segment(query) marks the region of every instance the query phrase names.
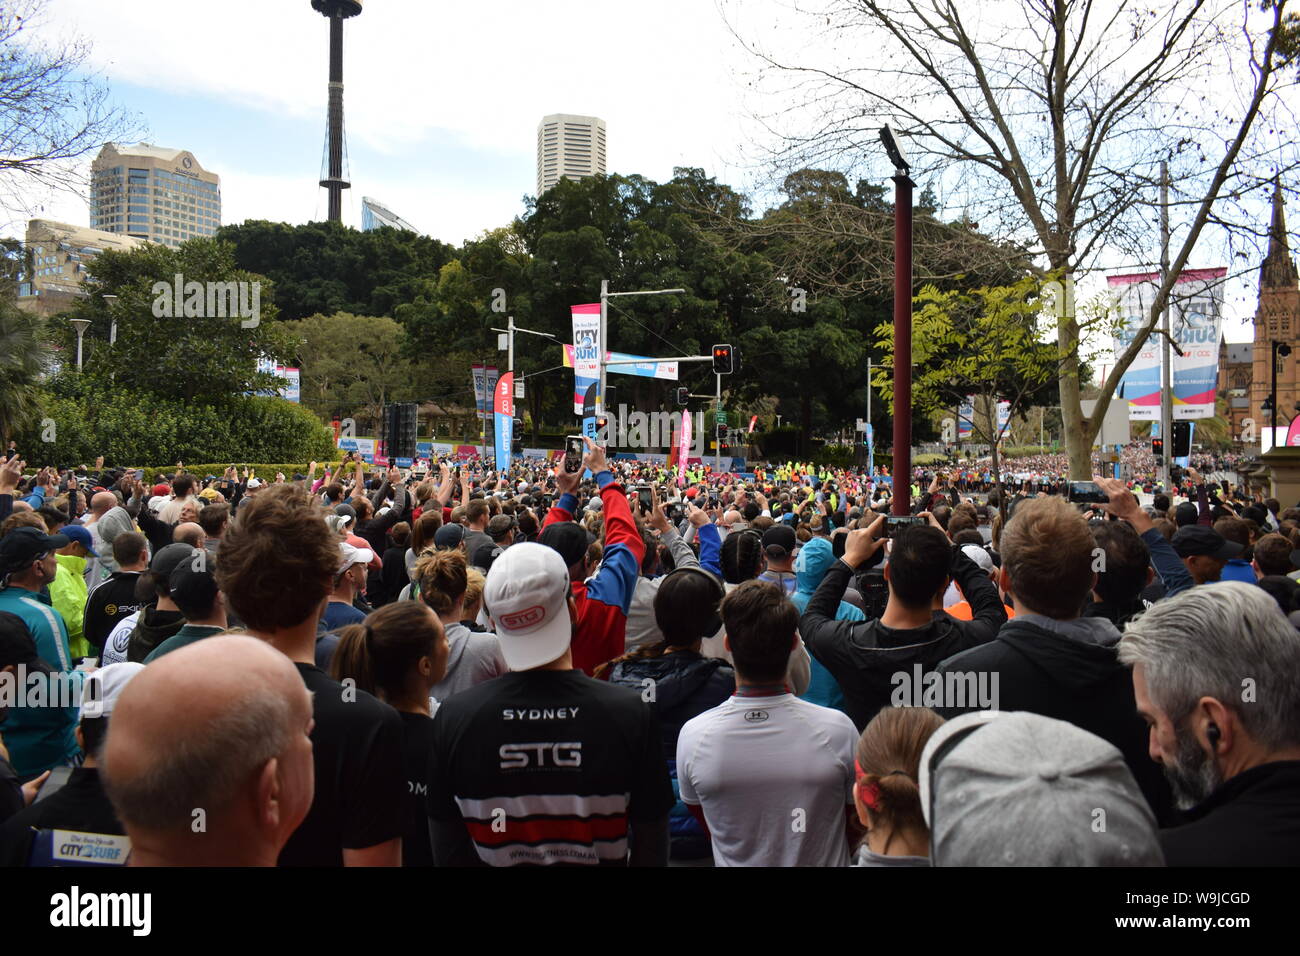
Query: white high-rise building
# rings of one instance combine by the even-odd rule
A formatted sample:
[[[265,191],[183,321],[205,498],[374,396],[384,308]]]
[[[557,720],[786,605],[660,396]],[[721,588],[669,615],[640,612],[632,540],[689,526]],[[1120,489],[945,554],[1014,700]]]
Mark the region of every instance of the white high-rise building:
[[[552,114],[544,117],[537,128],[537,195],[539,196],[558,182],[561,178],[578,179],[588,176],[605,174],[607,170],[606,155],[606,123],[598,117],[567,114]]]

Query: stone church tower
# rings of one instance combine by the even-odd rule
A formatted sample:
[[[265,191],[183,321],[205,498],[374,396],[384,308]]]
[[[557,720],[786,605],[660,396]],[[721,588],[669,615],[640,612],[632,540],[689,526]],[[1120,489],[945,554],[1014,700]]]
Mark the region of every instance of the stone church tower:
[[[1290,253],[1284,214],[1280,177],[1275,183],[1268,250],[1260,270],[1258,307],[1254,319],[1254,337],[1250,407],[1258,429],[1267,428],[1271,422],[1271,413],[1261,408],[1271,392],[1272,372],[1269,367],[1272,340],[1284,342],[1292,346],[1292,355],[1278,358],[1277,379],[1278,402],[1277,423],[1279,427],[1286,426],[1297,413],[1296,404],[1300,397],[1297,369],[1300,364],[1300,281]]]

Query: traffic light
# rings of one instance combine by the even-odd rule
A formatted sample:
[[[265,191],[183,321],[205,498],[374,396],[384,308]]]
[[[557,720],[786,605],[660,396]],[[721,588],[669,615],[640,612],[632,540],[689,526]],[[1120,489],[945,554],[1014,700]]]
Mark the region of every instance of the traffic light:
[[[716,426],[716,437],[720,440],[726,437],[728,430],[728,426],[724,423],[718,423]]]
[[[1157,437],[1152,439],[1152,454],[1158,457],[1162,456],[1164,451],[1164,443],[1162,438]]]
[[[678,387],[675,391],[676,404],[683,406],[688,405],[689,391],[688,387]]]
[[[729,374],[733,372],[733,350],[731,344],[717,344],[712,347],[713,371],[718,374]]]
[[[1191,429],[1191,423],[1187,421],[1173,421],[1172,426],[1172,457],[1178,458],[1190,455]]]

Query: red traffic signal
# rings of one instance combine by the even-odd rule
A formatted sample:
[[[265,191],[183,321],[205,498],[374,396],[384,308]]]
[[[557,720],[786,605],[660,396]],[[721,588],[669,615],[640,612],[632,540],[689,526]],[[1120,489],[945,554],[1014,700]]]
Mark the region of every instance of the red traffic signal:
[[[732,374],[734,366],[732,345],[728,344],[717,344],[712,347],[713,369],[716,374]]]
[[[1163,439],[1158,437],[1152,439],[1152,451],[1153,455],[1159,456],[1163,455],[1164,447]]]

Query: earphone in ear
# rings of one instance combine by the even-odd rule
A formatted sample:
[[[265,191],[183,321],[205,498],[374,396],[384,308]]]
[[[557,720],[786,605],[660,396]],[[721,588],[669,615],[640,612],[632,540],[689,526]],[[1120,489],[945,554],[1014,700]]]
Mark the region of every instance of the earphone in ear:
[[[1210,723],[1207,727],[1206,731],[1207,737],[1213,749],[1217,750],[1218,744],[1221,736],[1220,731],[1216,724]]]

